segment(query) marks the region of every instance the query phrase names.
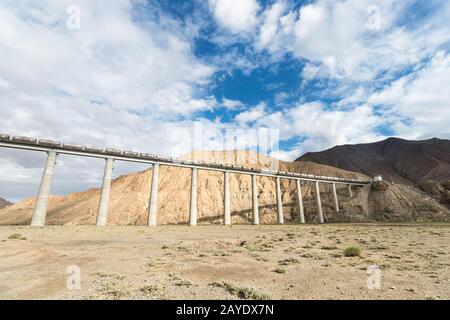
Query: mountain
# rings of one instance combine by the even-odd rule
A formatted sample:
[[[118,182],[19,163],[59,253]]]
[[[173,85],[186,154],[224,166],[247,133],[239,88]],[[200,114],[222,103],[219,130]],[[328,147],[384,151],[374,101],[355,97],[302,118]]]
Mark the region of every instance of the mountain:
[[[0,197],[0,209],[4,208],[11,205],[12,203],[8,201],[3,198]]]
[[[339,213],[334,212],[330,184],[320,184],[320,189],[325,222],[378,221],[450,221],[450,211],[422,192],[404,185],[391,185],[382,182],[353,188],[354,197],[350,198],[347,186],[336,185],[341,209]],[[147,221],[152,169],[119,177],[112,182],[108,225],[145,225]],[[190,169],[171,167],[161,165],[160,172],[157,224],[172,224],[187,223],[189,211],[190,177]],[[66,196],[50,196],[46,224],[59,225],[95,224],[101,189],[95,188],[83,192],[73,193]],[[198,220],[199,224],[222,223],[223,211],[223,173],[200,170],[198,180]],[[230,184],[232,223],[252,223],[252,213],[251,176],[244,174],[230,174]],[[200,159],[209,162],[225,162],[225,154],[232,153],[234,164],[263,168],[270,167],[276,160],[268,157],[245,151],[197,152],[184,157]],[[276,223],[276,196],[275,179],[268,177],[257,177],[260,223]],[[347,171],[329,166],[304,161],[290,162],[279,161],[280,170],[327,176],[368,179],[364,174]],[[30,198],[0,210],[0,225],[26,225],[30,223],[35,202],[35,198]],[[284,217],[286,222],[298,221],[298,213],[295,181],[282,179],[281,185]],[[315,222],[317,212],[314,194],[314,183],[302,182],[302,194],[304,203],[306,222]],[[259,160],[255,165],[254,161],[255,157]]]
[[[414,185],[420,182],[430,180],[442,182],[450,180],[450,140],[447,140],[435,138],[421,141],[412,141],[395,138],[389,138],[379,142],[365,144],[347,145],[337,146],[324,151],[306,153],[295,161],[300,162],[305,161],[328,165],[346,170],[363,173],[372,177],[379,175],[383,176],[384,180],[396,182],[409,185]]]

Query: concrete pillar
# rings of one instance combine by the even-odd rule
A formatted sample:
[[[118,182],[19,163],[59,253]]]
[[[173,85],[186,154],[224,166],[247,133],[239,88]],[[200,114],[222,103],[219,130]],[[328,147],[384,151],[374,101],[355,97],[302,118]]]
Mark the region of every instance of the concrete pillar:
[[[303,224],[305,223],[304,211],[302,197],[301,188],[301,184],[300,180],[296,180],[297,188],[297,198],[298,202],[299,214],[300,223]]]
[[[153,165],[152,176],[151,189],[150,200],[148,218],[148,226],[156,226],[157,222],[158,196],[159,174],[159,165],[160,164],[156,163]]]
[[[353,198],[352,188],[351,185],[348,185],[349,195],[350,198]]]
[[[96,223],[97,226],[106,226],[107,222],[109,205],[110,194],[112,178],[113,162],[115,161],[111,158],[107,158],[106,161],[105,167],[101,194]]]
[[[258,191],[257,186],[256,175],[254,174],[252,174],[252,197],[253,217],[253,223],[254,225],[258,225],[260,223],[259,218],[258,196]]]
[[[283,224],[284,222],[283,210],[282,203],[282,199],[280,181],[280,177],[277,177],[276,180],[276,190],[277,206],[278,222],[279,224]]]
[[[230,203],[230,199],[229,180],[229,171],[225,171],[224,176],[224,224],[226,225],[230,225],[231,223],[231,218]]]
[[[338,196],[337,198],[336,184],[334,183],[332,183],[333,202],[334,204],[335,212],[339,212],[340,208],[339,210]]]
[[[31,223],[31,226],[44,226],[45,222],[46,215],[49,195],[50,195],[51,186],[54,169],[56,162],[57,155],[55,151],[51,150],[48,154],[42,178],[37,198]]]
[[[190,207],[189,220],[189,226],[193,226],[197,225],[197,183],[198,169],[196,168],[192,168],[191,183]]]
[[[320,195],[319,182],[317,181],[316,180],[315,184],[316,202],[318,211],[319,223],[324,223],[324,218],[323,216],[322,207]]]

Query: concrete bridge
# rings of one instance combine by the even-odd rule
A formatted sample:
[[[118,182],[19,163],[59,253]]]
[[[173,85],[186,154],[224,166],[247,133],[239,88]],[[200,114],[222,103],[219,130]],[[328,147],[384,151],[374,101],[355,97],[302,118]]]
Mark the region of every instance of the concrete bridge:
[[[319,223],[324,223],[319,187],[319,183],[330,184],[332,188],[333,201],[335,211],[339,212],[339,204],[336,189],[337,184],[348,185],[349,197],[353,197],[352,186],[362,186],[373,181],[332,177],[318,176],[293,172],[288,172],[242,167],[231,165],[216,164],[171,158],[167,158],[151,154],[111,149],[103,149],[75,144],[64,143],[48,140],[0,134],[0,147],[43,152],[48,153],[32,219],[31,226],[44,226],[53,175],[57,157],[60,154],[106,159],[100,202],[96,222],[96,226],[105,226],[107,222],[109,202],[112,178],[113,165],[114,161],[124,161],[149,164],[153,166],[149,209],[148,216],[148,226],[157,226],[157,207],[159,175],[159,169],[161,165],[187,168],[191,168],[191,181],[189,225],[197,225],[197,184],[198,170],[206,170],[224,172],[224,225],[231,225],[229,178],[230,173],[247,174],[252,176],[252,192],[253,224],[259,224],[258,193],[256,181],[256,176],[264,176],[273,178],[276,182],[277,217],[279,225],[284,223],[280,181],[284,179],[296,180],[299,215],[299,223],[305,223],[301,190],[301,181],[307,181],[315,183],[315,196]]]

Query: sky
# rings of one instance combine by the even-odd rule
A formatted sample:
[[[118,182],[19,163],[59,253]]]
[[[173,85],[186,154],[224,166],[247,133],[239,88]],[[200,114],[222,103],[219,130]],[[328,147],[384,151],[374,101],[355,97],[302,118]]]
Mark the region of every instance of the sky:
[[[282,160],[293,160],[306,152],[322,150],[336,145],[373,142],[392,136],[408,139],[450,138],[450,2],[445,0],[417,1],[370,0],[314,1],[270,0],[170,0],[94,0],[0,0],[0,132],[10,134],[174,156],[182,156],[192,150],[254,149]],[[0,196],[15,201],[36,194],[46,154],[1,149],[0,162]],[[53,193],[64,194],[101,185],[104,161],[62,156],[58,159],[53,188]],[[142,169],[146,167],[116,162],[114,176]]]

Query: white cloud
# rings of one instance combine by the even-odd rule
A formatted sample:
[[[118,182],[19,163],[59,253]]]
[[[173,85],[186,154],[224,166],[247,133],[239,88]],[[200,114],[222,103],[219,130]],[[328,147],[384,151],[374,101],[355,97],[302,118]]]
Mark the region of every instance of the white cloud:
[[[23,135],[91,145],[102,147],[114,147],[169,155],[189,151],[190,142],[188,137],[178,137],[176,141],[172,141],[173,133],[181,128],[191,128],[191,123],[187,120],[193,112],[211,109],[218,103],[214,98],[205,94],[214,68],[198,60],[191,51],[190,42],[182,36],[184,28],[166,16],[157,24],[150,19],[135,16],[135,6],[142,3],[125,0],[109,1],[56,1],[40,1],[0,2],[0,108],[2,115],[0,122],[1,131],[13,135]],[[12,152],[7,155],[9,161],[0,163],[0,171],[11,173],[0,177],[0,196],[9,196],[14,189],[17,198],[33,195],[37,189],[35,178],[40,176],[43,162],[43,154]],[[103,161],[90,163],[76,159],[65,159],[59,162],[55,179],[54,192],[59,193],[85,189],[93,184],[92,177],[101,177]],[[81,30],[70,30],[66,27],[67,7],[73,3],[81,8]],[[31,178],[15,189],[7,183],[20,169]],[[140,169],[134,165],[117,165],[116,174]],[[36,164],[30,170],[30,163]]]
[[[241,0],[237,1],[223,0],[209,0],[209,5],[212,12],[219,25],[233,33],[248,32],[252,30],[257,23],[257,14],[260,8],[258,2],[255,0]]]
[[[437,1],[436,6],[442,7],[432,18],[412,28],[401,27],[396,25],[405,13],[405,8],[412,3],[408,1],[400,2],[392,0],[348,0],[340,1],[320,0],[302,6],[297,10],[291,10],[285,0],[278,0],[261,14],[262,23],[258,31],[254,33],[255,47],[259,50],[266,50],[278,59],[282,59],[285,53],[291,53],[298,58],[308,60],[302,76],[307,80],[321,78],[331,78],[348,81],[362,82],[373,81],[382,75],[384,79],[394,77],[396,73],[421,61],[450,39],[445,17],[450,10],[450,4]],[[380,29],[373,29],[368,23],[374,14],[368,10],[372,5],[380,9]]]
[[[249,110],[242,112],[237,115],[236,114],[235,120],[242,125],[253,122],[261,118],[266,114],[265,111],[266,106],[265,103],[260,103]]]
[[[258,48],[267,48],[272,51],[278,50],[277,44],[277,34],[280,28],[286,27],[281,19],[285,13],[287,9],[287,3],[285,0],[276,2],[268,9],[263,13],[263,22],[260,28],[259,33],[259,37],[256,44]]]
[[[228,99],[224,97],[222,100],[222,105],[226,108],[231,110],[240,109],[244,107],[245,105],[242,101],[236,100]]]
[[[409,1],[401,2],[390,0],[349,0],[339,1],[319,0],[293,10],[282,0],[278,0],[261,15],[263,24],[254,35],[254,45],[257,50],[265,50],[277,59],[283,59],[283,54],[290,53],[300,59],[305,59],[301,88],[310,80],[330,81],[331,86],[322,90],[323,96],[341,98],[326,109],[321,103],[306,104],[291,109],[291,116],[284,110],[283,117],[292,127],[291,131],[282,130],[284,138],[299,136],[307,137],[298,147],[309,150],[316,150],[337,144],[367,142],[382,138],[378,126],[389,128],[397,135],[413,139],[429,138],[433,136],[450,137],[449,120],[449,71],[447,54],[439,51],[447,47],[450,40],[450,29],[447,21],[450,10],[450,3],[436,0],[429,8],[432,13],[422,16],[420,21],[410,21],[403,25],[398,22],[405,21],[408,6],[413,4]],[[374,5],[380,9],[380,29],[371,29],[367,22],[371,15],[367,9]],[[429,65],[422,70],[417,70],[429,57],[434,57]],[[396,81],[398,74],[406,71],[410,73]],[[385,87],[372,95],[373,89],[381,86]],[[261,123],[270,115],[264,115],[257,123]],[[277,106],[286,107],[279,98]]]
[[[30,2],[25,2],[17,9],[14,4],[3,4],[0,19],[1,60],[0,65],[0,72],[11,86],[10,91],[18,97],[16,90],[32,95],[61,93],[61,95],[81,97],[87,100],[99,100],[114,108],[143,112],[156,109],[160,112],[186,113],[210,107],[210,101],[198,97],[199,92],[214,69],[197,61],[191,53],[189,44],[169,31],[160,30],[156,25],[140,25],[133,17],[132,6],[129,1],[121,0],[113,3],[105,2],[78,1],[81,11],[82,24],[80,30],[70,30],[66,28],[65,21],[68,17],[65,11],[70,1],[48,1],[36,7]]]
[[[284,159],[293,159],[295,154],[299,156],[304,152],[321,150],[332,146],[350,143],[361,143],[377,141],[384,138],[384,135],[376,133],[376,128],[383,123],[384,119],[374,113],[372,107],[368,105],[361,105],[349,111],[329,109],[326,105],[319,101],[309,103],[299,104],[292,108],[270,113],[264,112],[259,108],[254,108],[250,111],[244,112],[239,122],[242,125],[249,124],[251,128],[257,128],[266,127],[275,130],[279,130],[279,135],[281,140],[286,140],[296,138],[302,138],[303,141],[290,150],[280,150],[276,153]]]
[[[400,135],[406,138],[415,139],[421,139],[430,138],[436,136],[443,138],[450,138],[450,55],[443,52],[438,52],[426,66],[416,72],[403,77],[397,80],[384,89],[371,95],[368,100],[369,103],[380,107],[384,115],[392,124],[394,130]]]
[[[351,143],[360,143],[376,141],[383,137],[375,132],[375,128],[382,123],[382,119],[373,114],[372,108],[366,105],[362,105],[350,111],[333,110],[327,109],[323,103],[317,102],[313,102],[297,106],[288,112],[292,122],[290,127],[294,130],[293,134],[301,135],[307,138],[302,145],[305,150],[309,151],[318,150],[336,145]]]

